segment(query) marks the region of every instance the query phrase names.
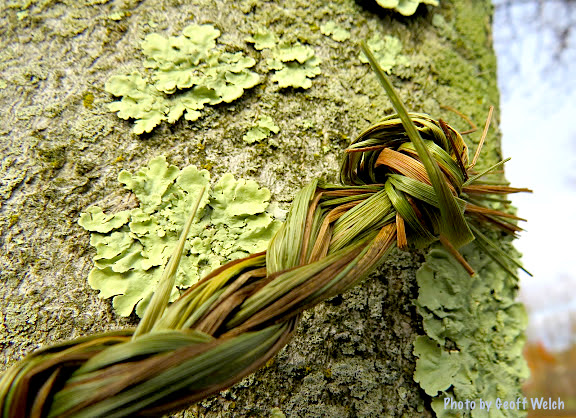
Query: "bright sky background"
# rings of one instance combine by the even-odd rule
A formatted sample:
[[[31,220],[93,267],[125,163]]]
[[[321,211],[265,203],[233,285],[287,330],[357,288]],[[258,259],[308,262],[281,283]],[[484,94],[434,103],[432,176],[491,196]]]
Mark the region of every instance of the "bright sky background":
[[[494,40],[499,62],[499,83],[501,91],[503,146],[504,156],[513,158],[506,166],[507,177],[513,186],[525,186],[534,190],[533,194],[511,195],[514,205],[518,207],[519,216],[527,218],[526,230],[515,245],[523,253],[524,266],[534,274],[534,278],[522,274],[521,297],[526,304],[530,315],[529,339],[542,341],[550,349],[563,349],[576,342],[576,272],[573,265],[576,260],[576,113],[576,30],[569,31],[572,25],[576,28],[576,3],[557,0],[523,2],[494,0],[497,7],[494,22]]]

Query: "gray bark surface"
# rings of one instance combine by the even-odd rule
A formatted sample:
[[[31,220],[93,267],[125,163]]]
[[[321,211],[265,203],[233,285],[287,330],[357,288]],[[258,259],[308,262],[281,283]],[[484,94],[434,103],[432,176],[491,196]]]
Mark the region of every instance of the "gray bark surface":
[[[273,198],[286,207],[298,189],[316,176],[336,181],[340,158],[349,140],[392,109],[367,65],[360,62],[357,42],[375,34],[396,36],[402,43],[405,62],[392,68],[394,83],[409,108],[443,118],[461,131],[468,124],[440,106],[449,105],[482,124],[490,104],[497,107],[496,64],[491,38],[491,6],[488,0],[442,0],[439,8],[421,8],[414,17],[404,17],[368,2],[291,0],[280,1],[172,0],[86,0],[82,1],[16,0],[0,4],[0,152],[2,156],[0,168],[0,342],[3,369],[38,347],[95,332],[134,325],[137,318],[116,317],[108,300],[102,300],[86,281],[94,253],[89,244],[89,233],[77,224],[79,213],[95,203],[111,213],[136,204],[116,179],[121,169],[136,171],[156,155],[165,154],[170,162],[182,168],[188,164],[209,167],[214,180],[226,172],[255,180],[272,191]],[[428,398],[413,380],[415,364],[412,341],[423,332],[412,300],[417,297],[415,273],[424,255],[395,251],[378,274],[356,288],[306,312],[295,337],[266,368],[219,395],[200,403],[177,416],[268,416],[281,411],[288,416],[431,416]],[[212,23],[223,32],[219,40],[231,51],[241,51],[261,62],[260,54],[243,40],[265,26],[286,39],[311,45],[322,60],[322,74],[312,80],[311,89],[279,89],[269,78],[233,103],[211,107],[199,121],[160,125],[151,134],[138,137],[130,132],[132,124],[119,118],[104,106],[113,99],[103,89],[109,76],[142,68],[141,40],[147,33],[177,34],[189,23]],[[260,113],[271,114],[281,130],[274,138],[279,146],[247,145],[241,138]],[[331,19],[351,31],[352,39],[340,43],[322,34],[318,27]],[[486,164],[499,159],[499,139],[493,134],[483,154]],[[115,12],[124,12],[120,21],[110,18]]]

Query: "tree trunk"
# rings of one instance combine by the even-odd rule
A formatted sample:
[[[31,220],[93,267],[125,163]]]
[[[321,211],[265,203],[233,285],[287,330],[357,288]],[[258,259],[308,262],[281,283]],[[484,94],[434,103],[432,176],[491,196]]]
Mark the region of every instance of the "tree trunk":
[[[130,205],[130,198],[116,178],[121,170],[135,171],[157,155],[165,154],[172,164],[210,167],[214,179],[229,171],[238,177],[252,178],[271,190],[274,200],[287,205],[299,188],[317,176],[336,181],[339,164],[346,144],[365,127],[393,110],[367,64],[361,63],[358,41],[378,35],[396,37],[403,47],[399,55],[390,54],[390,69],[395,85],[409,109],[444,119],[461,131],[469,128],[465,121],[441,106],[456,108],[480,126],[491,104],[498,108],[495,59],[491,36],[491,6],[489,0],[442,0],[438,8],[420,6],[416,15],[407,18],[367,1],[340,0],[334,1],[195,0],[191,1],[152,0],[16,1],[6,2],[0,14],[0,105],[3,110],[0,145],[2,154],[0,191],[1,277],[0,303],[3,320],[0,330],[4,369],[39,346],[92,333],[133,325],[136,319],[115,316],[109,300],[102,300],[86,281],[94,253],[89,244],[89,234],[77,224],[79,213],[95,203],[113,213]],[[413,339],[424,331],[413,301],[417,296],[415,272],[424,259],[423,254],[395,251],[378,273],[358,287],[305,313],[294,340],[265,368],[226,391],[180,414],[216,416],[267,416],[281,411],[288,416],[433,416],[429,399],[413,379],[416,359],[413,354]],[[113,99],[102,87],[112,75],[142,68],[141,39],[150,32],[176,36],[189,23],[211,23],[222,31],[221,41],[231,52],[240,50],[258,60],[256,70],[263,74],[263,57],[244,40],[261,28],[269,28],[285,41],[310,44],[322,62],[310,89],[281,89],[268,77],[233,103],[211,107],[198,121],[159,125],[151,134],[136,136],[131,133],[132,123],[118,118],[104,106]],[[274,137],[277,146],[248,146],[241,138],[261,114],[272,115],[281,132]],[[500,159],[499,136],[492,130],[482,154],[484,167]],[[319,28],[331,20],[351,32],[351,39],[338,43]],[[468,139],[472,150],[479,137],[478,132]]]

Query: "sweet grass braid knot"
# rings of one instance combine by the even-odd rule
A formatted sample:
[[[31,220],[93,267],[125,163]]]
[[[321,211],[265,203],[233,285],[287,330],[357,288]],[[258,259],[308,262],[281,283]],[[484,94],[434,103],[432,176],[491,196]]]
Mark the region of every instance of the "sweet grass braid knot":
[[[345,185],[377,185],[383,189],[396,213],[396,222],[398,230],[398,246],[405,249],[409,244],[418,247],[425,247],[438,238],[440,215],[438,209],[440,205],[427,172],[413,144],[407,134],[398,115],[391,115],[362,132],[348,148],[342,168],[341,179]],[[441,120],[437,121],[424,114],[408,113],[436,163],[441,170],[447,185],[455,198],[459,198],[468,175],[465,167],[468,165],[468,150],[460,134]],[[465,208],[464,200],[457,200],[461,211]]]
[[[228,387],[262,366],[289,341],[302,311],[346,290],[376,269],[392,248],[422,247],[439,238],[457,256],[456,247],[476,237],[486,251],[508,271],[514,273],[496,246],[480,232],[478,225],[490,225],[510,235],[521,229],[514,224],[518,218],[482,204],[482,197],[527,190],[478,182],[481,177],[499,164],[484,172],[472,173],[462,136],[442,121],[436,121],[425,115],[407,113],[380,69],[375,69],[399,114],[388,117],[363,132],[348,148],[341,172],[342,186],[314,180],[296,195],[285,223],[271,241],[267,251],[228,263],[214,271],[190,288],[172,305],[154,310],[150,320],[136,330],[119,331],[85,337],[36,351],[5,372],[0,381],[0,414],[4,417],[117,417],[159,414],[186,406]],[[159,283],[159,294],[172,287]],[[177,263],[171,261],[168,269],[174,273]],[[181,250],[186,237],[184,232],[179,245]]]

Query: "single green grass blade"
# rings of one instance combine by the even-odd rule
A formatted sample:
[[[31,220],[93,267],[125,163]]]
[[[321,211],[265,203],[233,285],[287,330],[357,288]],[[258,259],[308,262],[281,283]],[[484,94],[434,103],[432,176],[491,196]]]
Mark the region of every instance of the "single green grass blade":
[[[473,183],[480,178],[498,168],[502,166],[512,158],[508,158],[506,159],[501,161],[493,165],[485,170],[474,176],[468,179],[463,185],[463,187],[467,186]]]
[[[193,209],[182,232],[177,246],[173,253],[169,262],[164,271],[155,291],[151,301],[145,312],[144,316],[133,334],[133,339],[150,331],[159,318],[161,318],[169,302],[170,295],[174,286],[177,271],[189,230],[193,222],[197,212],[198,207],[201,201],[205,191],[205,187],[202,187]]]
[[[482,233],[478,228],[470,225],[476,236],[478,244],[490,257],[508,272],[512,276],[519,280],[517,275],[508,265],[504,260],[507,260],[532,277],[533,275],[527,270],[524,267],[520,262],[513,258],[501,249],[489,238]]]
[[[394,90],[392,85],[379,65],[364,41],[361,44],[363,51],[381,83],[394,107],[401,119],[404,127],[418,154],[424,166],[436,193],[439,201],[441,214],[440,233],[445,237],[457,248],[472,241],[474,237],[464,217],[463,213],[458,206],[454,197],[447,186],[446,181],[438,166],[433,159],[431,153],[425,145],[417,129],[412,120],[409,116],[404,105]]]

